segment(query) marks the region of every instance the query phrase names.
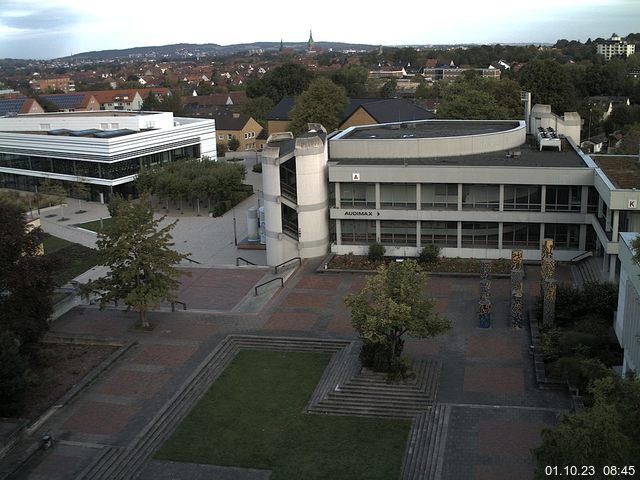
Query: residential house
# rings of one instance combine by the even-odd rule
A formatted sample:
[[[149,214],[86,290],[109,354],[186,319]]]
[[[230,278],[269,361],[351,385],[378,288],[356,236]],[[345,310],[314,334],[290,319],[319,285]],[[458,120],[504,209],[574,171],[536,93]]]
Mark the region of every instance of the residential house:
[[[74,92],[76,93],[57,94],[41,95],[41,98],[49,102],[57,107],[59,112],[90,111],[96,111],[101,109],[98,101],[92,93],[84,92]]]
[[[606,120],[612,112],[615,107],[620,106],[629,106],[630,102],[629,97],[621,96],[593,96],[588,98],[589,107],[596,107],[602,112],[602,116],[599,118],[593,118],[594,121]]]
[[[17,114],[44,113],[44,109],[40,105],[35,99],[24,97],[18,97],[16,98],[4,98],[0,99],[0,116],[3,116]]]
[[[226,93],[198,96],[186,96],[182,98],[182,104],[185,116],[194,117],[207,117],[212,118],[222,110],[235,105],[240,105],[246,101],[246,92],[230,92]]]
[[[217,142],[227,144],[234,137],[241,143],[237,151],[258,150],[258,145],[257,138],[263,129],[259,123],[251,117],[237,113],[225,112],[227,113],[220,113],[214,117],[216,124]]]
[[[69,77],[58,77],[56,78],[50,78],[46,79],[42,78],[34,78],[28,82],[32,89],[38,92],[44,92],[60,90],[65,93],[74,92],[75,90],[75,82]]]
[[[433,119],[435,114],[407,100],[401,99],[359,98],[352,98],[349,103],[339,127],[340,130],[356,125],[366,125],[392,122]],[[294,106],[295,97],[286,96],[267,115],[268,130],[269,134],[288,131],[289,127],[290,114]]]

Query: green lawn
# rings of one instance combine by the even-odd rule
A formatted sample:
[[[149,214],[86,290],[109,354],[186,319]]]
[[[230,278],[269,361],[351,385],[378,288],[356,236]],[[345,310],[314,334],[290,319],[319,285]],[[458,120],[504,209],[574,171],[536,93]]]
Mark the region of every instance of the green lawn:
[[[271,480],[305,479],[386,480],[398,478],[411,422],[407,420],[304,414],[302,412],[330,358],[329,354],[311,353],[290,353],[242,350],[156,455],[157,459],[272,470]]]
[[[54,279],[55,285],[59,286],[63,285],[79,275],[83,273],[99,263],[98,251],[51,235],[46,235],[43,242],[45,254],[53,259],[55,264]]]
[[[101,223],[102,221],[102,226],[106,226],[113,220],[109,217],[110,218],[105,218],[101,220],[97,220],[84,223],[75,226],[79,227],[96,232],[100,232],[99,231],[101,227]]]

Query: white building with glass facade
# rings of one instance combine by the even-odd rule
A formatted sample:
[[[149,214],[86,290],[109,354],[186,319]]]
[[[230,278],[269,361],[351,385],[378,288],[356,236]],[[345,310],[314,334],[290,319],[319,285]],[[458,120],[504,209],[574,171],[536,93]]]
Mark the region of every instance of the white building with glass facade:
[[[636,252],[632,244],[638,233],[621,233],[620,238],[620,248],[619,257],[621,266],[619,279],[618,304],[614,326],[615,333],[620,344],[624,351],[622,371],[623,375],[632,370],[638,371],[640,364],[640,267],[633,258]]]
[[[561,117],[554,115],[548,106],[536,105],[532,110],[529,124],[522,121],[469,121],[435,120],[352,127],[331,136],[324,143],[328,151],[326,167],[317,169],[316,183],[327,182],[327,199],[321,188],[312,203],[317,207],[328,205],[326,250],[341,254],[366,254],[374,241],[384,244],[388,256],[416,256],[423,246],[437,244],[445,256],[468,258],[509,258],[512,249],[523,249],[526,260],[538,260],[542,238],[554,239],[556,260],[567,261],[589,251],[602,258],[602,277],[614,280],[619,270],[617,260],[619,231],[640,231],[640,190],[616,183],[605,162],[598,163],[578,149],[574,140],[579,138],[581,118],[573,112]],[[271,199],[278,208],[271,217],[278,216],[280,224],[267,218],[267,230],[271,227],[272,247],[283,253],[274,256],[273,265],[303,251],[305,229],[298,227],[310,209],[295,202],[301,193],[300,175],[285,165],[304,165],[307,157],[304,149],[291,146],[286,157],[272,152],[269,162],[280,165],[269,178]]]
[[[133,183],[140,168],[185,159],[206,157],[216,160],[216,146],[215,121],[205,119],[175,118],[171,112],[142,112],[96,111],[20,115],[0,118],[0,187],[34,191],[44,179],[58,180],[69,186],[71,182],[82,182],[90,185],[91,199],[107,201],[112,193],[133,194]]]

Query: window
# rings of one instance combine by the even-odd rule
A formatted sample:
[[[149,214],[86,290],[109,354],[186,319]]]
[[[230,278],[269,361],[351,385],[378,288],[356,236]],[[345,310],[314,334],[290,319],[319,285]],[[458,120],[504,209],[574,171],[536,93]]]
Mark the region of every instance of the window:
[[[230,140],[234,137],[233,136],[232,134],[227,134],[227,139]]]
[[[462,246],[469,248],[498,248],[498,223],[478,223],[462,222]]]
[[[463,209],[468,209],[472,210],[476,209],[481,210],[499,210],[499,185],[463,185],[463,189],[462,193],[463,197]]]
[[[532,223],[503,223],[503,229],[502,242],[503,248],[510,248],[512,247],[538,249],[540,246],[540,225]]]
[[[421,208],[426,209],[449,209],[456,210],[458,203],[458,184],[421,184]]]
[[[375,184],[371,183],[340,183],[340,196],[341,208],[359,207],[360,208],[376,208],[375,189]]]
[[[51,128],[50,124],[46,123],[42,123],[44,124],[40,124],[40,129],[43,130],[50,130]]]
[[[380,191],[381,201],[380,203],[382,208],[405,209],[416,209],[416,184],[399,184],[380,184]]]
[[[541,211],[541,187],[532,185],[504,185],[504,210],[518,210]]]
[[[381,237],[381,243],[386,245],[405,246],[416,246],[416,222],[412,221],[380,221]]]
[[[341,243],[347,245],[368,245],[376,242],[376,221],[358,220],[340,220],[341,224]]]
[[[572,211],[579,212],[581,207],[581,186],[546,186],[546,198],[545,205],[546,211]]]
[[[218,139],[220,140],[224,140],[224,135],[218,135]]]
[[[425,221],[421,221],[421,245],[434,244],[443,247],[457,247],[457,222],[447,222]]]
[[[554,240],[554,248],[561,249],[579,249],[579,225],[561,224],[545,224],[545,230],[544,232],[545,238],[550,238]]]
[[[282,218],[281,216],[283,233],[297,240],[298,240],[299,231],[298,222],[298,215],[296,211],[288,206],[283,204],[281,212],[282,212]]]

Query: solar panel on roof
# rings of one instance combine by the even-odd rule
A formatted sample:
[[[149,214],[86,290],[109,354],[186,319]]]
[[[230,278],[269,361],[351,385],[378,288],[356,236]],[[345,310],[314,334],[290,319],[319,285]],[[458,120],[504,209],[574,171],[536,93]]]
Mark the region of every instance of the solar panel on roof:
[[[68,94],[64,95],[45,95],[41,97],[53,103],[60,108],[63,109],[77,108],[81,105],[84,98],[84,94]]]
[[[0,114],[4,115],[11,112],[18,112],[21,110],[24,103],[28,99],[24,98],[19,98],[17,99],[6,99],[0,100]]]

